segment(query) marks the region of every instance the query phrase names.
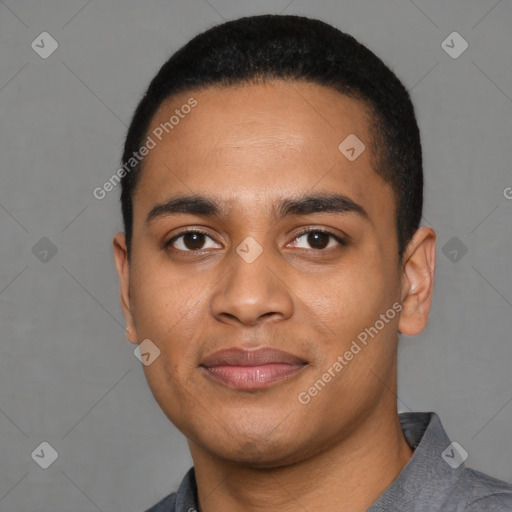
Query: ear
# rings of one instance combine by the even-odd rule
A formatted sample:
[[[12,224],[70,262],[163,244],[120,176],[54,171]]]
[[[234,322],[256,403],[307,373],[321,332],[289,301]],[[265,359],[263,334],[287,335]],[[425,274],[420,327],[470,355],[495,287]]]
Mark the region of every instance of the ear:
[[[423,331],[427,324],[433,294],[436,257],[436,235],[433,229],[429,227],[421,227],[414,234],[405,251],[402,266],[402,278],[401,282],[402,304],[399,325],[399,332],[411,336],[416,335]]]
[[[126,336],[131,343],[138,344],[135,326],[131,311],[129,287],[130,281],[130,269],[127,255],[127,251],[125,239],[125,234],[122,232],[118,232],[115,236],[113,240],[114,258],[120,283],[120,300],[127,327]]]

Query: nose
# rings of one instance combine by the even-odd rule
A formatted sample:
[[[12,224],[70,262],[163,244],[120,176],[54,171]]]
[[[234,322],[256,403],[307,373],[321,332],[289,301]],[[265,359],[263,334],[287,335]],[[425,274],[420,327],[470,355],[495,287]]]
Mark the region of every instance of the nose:
[[[292,293],[286,282],[284,271],[276,257],[272,257],[271,250],[264,250],[262,246],[254,243],[247,245],[241,244],[238,248],[239,252],[234,250],[225,263],[231,267],[229,271],[219,284],[219,288],[212,294],[211,305],[213,314],[219,321],[240,323],[250,327],[264,321],[275,321],[290,318],[293,312],[293,306]],[[254,256],[263,249],[254,260]]]

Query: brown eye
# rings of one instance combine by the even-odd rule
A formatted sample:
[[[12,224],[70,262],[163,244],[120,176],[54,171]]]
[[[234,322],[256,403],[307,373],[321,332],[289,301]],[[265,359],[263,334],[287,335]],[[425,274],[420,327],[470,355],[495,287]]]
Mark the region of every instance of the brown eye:
[[[330,235],[322,232],[310,232],[307,237],[308,243],[315,249],[324,249],[329,243]]]
[[[192,250],[196,250],[201,249],[204,242],[205,235],[200,233],[192,232],[183,235],[183,243],[186,248]]]
[[[300,245],[296,245],[296,247],[316,250],[321,251],[327,248],[330,248],[337,245],[339,246],[343,246],[347,245],[343,239],[331,232],[322,230],[308,230],[310,231],[305,231],[295,238],[295,243],[303,238],[310,247],[304,247]]]
[[[186,231],[172,238],[166,243],[166,247],[171,247],[179,251],[188,252],[198,251],[209,248],[213,246],[205,246],[209,240],[213,242],[210,236],[206,233],[199,231]]]

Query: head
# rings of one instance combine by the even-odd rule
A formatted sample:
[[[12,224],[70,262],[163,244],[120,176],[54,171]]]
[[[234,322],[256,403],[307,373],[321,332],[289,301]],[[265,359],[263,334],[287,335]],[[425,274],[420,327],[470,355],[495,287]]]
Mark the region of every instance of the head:
[[[419,228],[422,211],[423,179],[419,132],[409,94],[396,76],[378,57],[350,36],[320,21],[294,16],[267,15],[230,21],[198,35],[171,57],[152,80],[133,117],[125,142],[121,201],[125,233],[118,233],[114,240],[115,260],[121,282],[121,302],[133,344],[149,339],[161,354],[144,369],[152,392],[165,413],[197,448],[227,459],[266,467],[300,459],[347,435],[372,414],[396,409],[395,396],[387,390],[396,386],[396,349],[399,332],[415,336],[426,326],[432,293],[436,236],[430,228]],[[216,381],[204,367],[210,353],[233,347],[248,349],[271,347],[291,354],[302,363],[298,371],[265,387],[242,389]]]

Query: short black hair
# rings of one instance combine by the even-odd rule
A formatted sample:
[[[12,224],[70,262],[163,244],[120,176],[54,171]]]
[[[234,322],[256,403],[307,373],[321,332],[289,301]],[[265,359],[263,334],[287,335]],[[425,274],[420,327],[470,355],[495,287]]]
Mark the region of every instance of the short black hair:
[[[122,160],[125,169],[132,156],[143,144],[154,115],[165,100],[178,93],[197,90],[210,86],[228,87],[234,85],[276,79],[299,81],[326,86],[362,102],[368,110],[376,172],[392,187],[395,197],[399,260],[420,223],[423,205],[423,182],[422,153],[419,130],[409,93],[394,73],[372,52],[353,37],[322,21],[295,15],[259,15],[232,20],[213,27],[196,36],[171,56],[154,77],[134,113],[127,133]],[[121,205],[129,260],[131,249],[133,222],[132,200],[142,169],[142,160],[122,177]]]

